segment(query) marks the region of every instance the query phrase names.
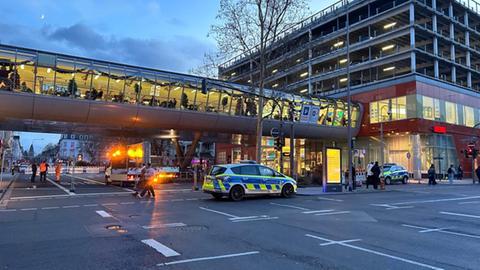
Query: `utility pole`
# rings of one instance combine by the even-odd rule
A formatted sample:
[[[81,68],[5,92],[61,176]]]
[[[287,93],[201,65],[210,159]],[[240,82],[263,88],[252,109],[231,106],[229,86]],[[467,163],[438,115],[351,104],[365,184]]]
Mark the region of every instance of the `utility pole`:
[[[353,184],[352,165],[353,167],[352,160],[352,129],[351,125],[352,121],[351,116],[351,87],[350,76],[351,78],[350,69],[350,32],[349,13],[350,9],[349,0],[345,0],[346,6],[347,4],[346,19],[347,36],[346,39],[347,61],[347,115],[348,119],[347,123],[348,123],[347,129],[348,159],[347,166],[348,172],[348,179],[349,189],[353,191]]]

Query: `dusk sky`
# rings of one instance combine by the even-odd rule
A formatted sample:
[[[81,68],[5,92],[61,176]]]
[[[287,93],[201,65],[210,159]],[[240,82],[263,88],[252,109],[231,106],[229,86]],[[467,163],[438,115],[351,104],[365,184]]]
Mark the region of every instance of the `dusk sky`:
[[[2,22],[0,22],[0,43],[69,54],[180,72],[186,72],[200,64],[205,53],[215,51],[215,41],[206,36],[215,20],[220,1],[213,0],[201,1],[197,0],[169,1],[140,0],[120,1],[111,0],[97,1],[92,0],[72,1],[56,1],[52,0],[32,1],[7,1],[3,3]],[[27,149],[34,139],[45,138],[33,141],[37,153],[48,143],[58,141],[58,135],[47,136],[43,134],[21,133],[22,145]],[[337,1],[336,0],[311,0],[310,7],[313,13]]]

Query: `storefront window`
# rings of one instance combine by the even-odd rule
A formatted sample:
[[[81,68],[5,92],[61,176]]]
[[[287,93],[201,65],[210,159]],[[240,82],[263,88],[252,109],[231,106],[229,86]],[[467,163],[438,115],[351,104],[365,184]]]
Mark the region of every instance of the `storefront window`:
[[[446,112],[446,122],[452,124],[456,124],[458,123],[457,118],[458,120],[457,111],[457,104],[450,102],[445,102]]]
[[[62,96],[74,96],[75,88],[74,82],[75,80],[75,63],[73,59],[65,59],[59,58],[57,59],[56,78],[56,87],[58,92],[57,95]]]
[[[389,102],[390,104],[390,100],[382,100],[378,102],[379,110],[379,120],[382,122],[390,121],[391,108]]]
[[[18,52],[16,58],[17,72],[18,72],[16,80],[20,83],[20,91],[25,92],[31,93],[34,91],[35,77],[35,68],[36,56],[33,54]]]
[[[402,96],[404,97],[400,97],[396,98],[396,118],[392,119],[395,120],[399,120],[406,119],[407,117],[407,105],[406,96]],[[393,111],[393,108],[392,109]]]
[[[56,58],[54,55],[43,54],[39,54],[37,61],[37,82],[36,86],[37,88],[36,92],[44,94],[52,95],[56,94],[55,87],[55,80]]]
[[[475,124],[474,115],[474,111],[472,107],[467,106],[463,106],[464,124],[465,126],[469,127],[473,127]]]

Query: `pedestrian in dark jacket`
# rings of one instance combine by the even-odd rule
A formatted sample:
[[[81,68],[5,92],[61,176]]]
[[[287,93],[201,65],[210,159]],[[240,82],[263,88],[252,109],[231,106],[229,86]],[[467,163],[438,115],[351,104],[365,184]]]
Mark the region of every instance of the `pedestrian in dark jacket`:
[[[435,179],[436,177],[436,175],[435,166],[432,164],[429,169],[428,172],[428,176],[429,182],[428,180],[428,185],[435,185],[437,184]]]
[[[34,163],[32,163],[32,171],[31,182],[34,183],[35,181],[37,170],[37,165]]]
[[[480,166],[476,168],[475,173],[476,171],[477,180],[479,183],[480,185]],[[473,180],[474,185],[475,184],[475,180],[472,176]]]
[[[373,173],[373,177],[372,177],[374,189],[377,189],[380,181],[380,175],[381,171],[378,162],[375,162],[374,166],[372,167],[371,172]]]

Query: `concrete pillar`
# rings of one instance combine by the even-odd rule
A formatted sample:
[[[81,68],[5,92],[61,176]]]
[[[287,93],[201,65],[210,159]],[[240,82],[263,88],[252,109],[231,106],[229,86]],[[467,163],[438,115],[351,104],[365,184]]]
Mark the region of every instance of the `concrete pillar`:
[[[470,51],[467,51],[466,54],[466,65],[469,67],[471,67],[471,55]]]
[[[438,29],[437,16],[438,15],[434,14],[432,20],[432,30],[435,32],[437,32]]]
[[[456,83],[456,66],[452,66],[451,70],[451,74],[452,82]]]
[[[438,39],[435,35],[433,41],[433,51],[434,55],[438,55]]]
[[[449,17],[452,18],[453,18],[453,5],[451,1],[449,4]]]
[[[468,11],[465,11],[464,19],[464,23],[468,28],[469,24],[469,16]]]
[[[452,23],[450,23],[450,39],[453,39],[451,40],[455,39],[454,26],[454,24]]]
[[[416,72],[416,56],[415,51],[412,51],[411,54],[411,70],[412,74],[414,72]]]
[[[413,3],[410,3],[409,12],[409,24],[412,26],[414,24],[415,20],[415,10],[414,6],[415,7]]]
[[[465,44],[468,48],[470,45],[470,35],[469,31],[466,31],[465,34]]]
[[[437,7],[437,4],[436,0],[432,0],[432,7],[435,11]]]
[[[439,78],[439,62],[436,58],[434,61],[434,74],[435,78]]]
[[[421,144],[420,135],[418,134],[413,134],[415,135],[411,135],[412,155],[411,153],[412,165],[412,170],[414,178],[415,179],[421,179]]]
[[[450,49],[451,53],[451,55],[450,60],[455,62],[456,57],[455,52],[455,45],[452,44]]]
[[[470,88],[472,87],[472,74],[469,70],[467,73],[467,87]]]

